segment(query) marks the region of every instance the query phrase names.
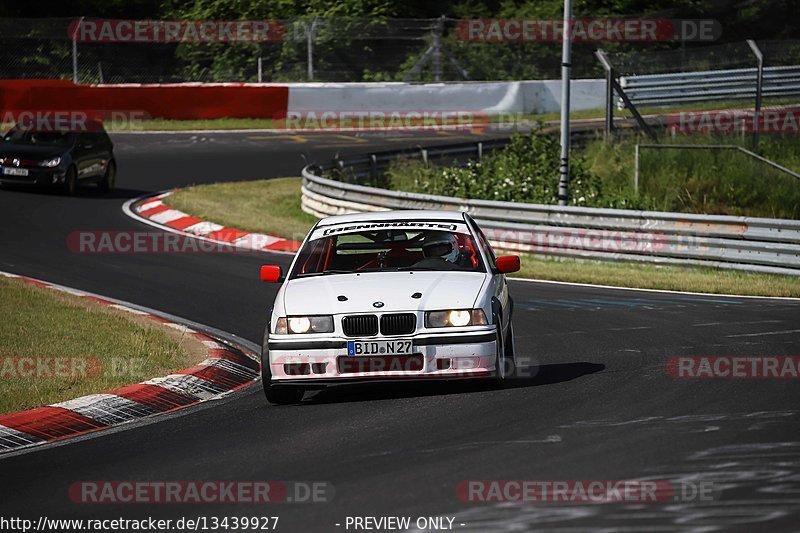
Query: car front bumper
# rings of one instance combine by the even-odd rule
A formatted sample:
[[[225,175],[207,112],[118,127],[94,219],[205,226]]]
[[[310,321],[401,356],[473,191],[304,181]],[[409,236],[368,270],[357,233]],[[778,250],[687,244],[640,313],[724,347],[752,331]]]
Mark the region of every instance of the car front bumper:
[[[287,340],[286,336],[269,338],[269,364],[273,384],[295,384],[318,385],[353,382],[434,379],[465,379],[487,377],[494,374],[496,361],[496,335],[493,329],[487,328],[482,330],[438,335],[428,334],[373,340],[411,340],[413,347],[412,354],[407,355],[367,356],[349,356],[347,348],[347,339],[341,338]]]
[[[47,186],[59,184],[63,184],[65,180],[66,171],[60,167],[50,168],[41,167],[31,168],[26,168],[29,172],[27,176],[7,175],[2,172],[2,166],[0,166],[0,182],[9,184],[37,186]]]

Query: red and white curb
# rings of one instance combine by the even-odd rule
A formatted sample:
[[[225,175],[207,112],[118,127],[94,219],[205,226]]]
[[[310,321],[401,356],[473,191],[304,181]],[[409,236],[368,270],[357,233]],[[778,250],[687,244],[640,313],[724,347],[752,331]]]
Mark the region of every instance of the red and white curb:
[[[0,416],[0,453],[41,444],[111,427],[138,419],[175,410],[225,396],[257,380],[260,375],[260,365],[255,354],[243,347],[235,346],[179,323],[112,301],[81,291],[1,271],[2,276],[19,279],[36,285],[64,292],[107,305],[119,310],[146,317],[193,336],[204,344],[208,351],[206,359],[195,366],[170,375],[100,393],[25,411]]]
[[[194,237],[216,243],[228,245],[245,250],[295,253],[300,248],[300,242],[269,235],[254,233],[227,227],[195,217],[167,205],[163,202],[164,198],[172,194],[175,190],[141,198],[126,202],[122,210],[128,215],[140,221],[163,230],[187,236]]]

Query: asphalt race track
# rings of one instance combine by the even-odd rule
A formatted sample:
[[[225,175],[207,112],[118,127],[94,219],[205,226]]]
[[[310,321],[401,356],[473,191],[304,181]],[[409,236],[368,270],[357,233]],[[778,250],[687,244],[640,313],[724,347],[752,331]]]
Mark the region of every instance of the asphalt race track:
[[[796,530],[800,515],[800,382],[796,379],[674,379],[666,372],[667,359],[680,355],[711,356],[800,355],[800,301],[683,295],[512,281],[518,352],[534,364],[513,386],[500,391],[473,384],[373,385],[331,389],[306,399],[302,406],[268,406],[258,385],[233,396],[153,420],[0,459],[0,515],[31,518],[279,516],[278,532],[345,531],[347,516],[453,516],[455,531],[593,530],[600,531],[761,531]],[[86,188],[75,198],[27,190],[0,190],[0,268],[147,306],[227,331],[259,344],[276,288],[259,282],[258,266],[270,262],[287,265],[290,256],[261,254],[111,255],[76,254],[67,250],[67,234],[77,230],[146,230],[121,212],[123,201],[144,193],[194,183],[297,175],[304,161],[322,161],[336,153],[419,144],[430,139],[322,135],[297,138],[256,133],[128,135],[115,136],[119,167],[118,190],[107,196]],[[67,488],[78,480],[288,480],[329,482],[335,490],[331,503],[221,506],[175,505],[93,505],[72,503]],[[714,497],[701,499],[683,493],[677,501],[646,504],[527,504],[464,503],[455,494],[460,480],[568,480],[655,479],[686,487],[712,484]],[[436,136],[432,141],[452,142],[452,137]]]

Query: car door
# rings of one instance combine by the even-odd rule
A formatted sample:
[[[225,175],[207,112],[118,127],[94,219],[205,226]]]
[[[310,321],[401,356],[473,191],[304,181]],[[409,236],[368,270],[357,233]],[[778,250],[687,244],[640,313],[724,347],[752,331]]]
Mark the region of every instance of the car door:
[[[77,170],[78,179],[86,179],[95,176],[93,167],[96,163],[94,139],[91,136],[91,132],[78,132],[72,156],[74,164]]]
[[[91,131],[80,133],[79,142],[82,142],[83,158],[82,166],[78,167],[78,175],[83,178],[97,178],[101,177],[105,174],[106,166],[111,157],[110,146],[111,143],[104,131]]]

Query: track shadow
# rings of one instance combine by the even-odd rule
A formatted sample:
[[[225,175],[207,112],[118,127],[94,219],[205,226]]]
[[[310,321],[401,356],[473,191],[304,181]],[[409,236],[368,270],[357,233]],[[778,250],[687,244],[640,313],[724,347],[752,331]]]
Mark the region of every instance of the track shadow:
[[[10,184],[3,184],[0,190],[20,194],[33,194],[43,196],[48,196],[63,197],[64,199],[75,198],[119,199],[129,199],[138,197],[156,191],[122,188],[116,188],[108,192],[100,191],[95,185],[86,185],[78,187],[73,197],[67,196],[57,187],[50,187],[30,185]]]
[[[488,380],[438,381],[432,380],[428,382],[401,382],[367,383],[331,386],[315,394],[299,405],[306,405],[353,402],[470,393],[499,389]],[[590,374],[602,371],[606,368],[603,364],[584,362],[574,362],[540,365],[536,367],[520,368],[521,377],[513,378],[503,385],[502,390],[549,385],[569,381]]]

